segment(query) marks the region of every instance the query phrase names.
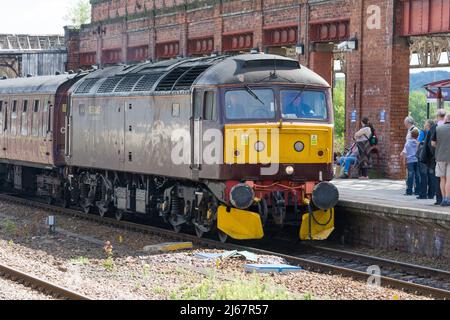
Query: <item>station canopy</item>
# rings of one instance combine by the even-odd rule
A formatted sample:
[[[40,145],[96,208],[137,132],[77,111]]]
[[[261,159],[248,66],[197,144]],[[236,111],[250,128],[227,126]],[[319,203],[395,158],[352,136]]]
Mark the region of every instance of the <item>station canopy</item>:
[[[427,94],[427,102],[429,102],[450,101],[450,79],[445,79],[447,80],[443,80],[435,82],[434,82],[424,85],[425,90],[426,88]]]

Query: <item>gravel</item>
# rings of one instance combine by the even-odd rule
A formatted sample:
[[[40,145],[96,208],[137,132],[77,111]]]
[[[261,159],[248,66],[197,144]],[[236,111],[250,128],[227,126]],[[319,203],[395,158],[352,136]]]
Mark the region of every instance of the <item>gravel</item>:
[[[0,300],[49,300],[53,299],[53,298],[42,293],[37,292],[32,289],[7,279],[5,279],[0,277]]]
[[[254,263],[235,258],[222,261],[200,259],[194,256],[198,252],[219,252],[221,251],[197,248],[193,250],[173,253],[149,255],[142,251],[144,246],[171,241],[160,237],[119,229],[80,219],[63,216],[56,216],[57,226],[62,231],[55,235],[49,235],[44,223],[45,217],[50,214],[41,210],[4,202],[0,202],[0,260],[6,264],[68,288],[95,299],[169,299],[180,293],[183,289],[197,286],[213,274],[217,278],[224,283],[238,279],[250,279],[252,275],[245,273],[243,268],[246,263]],[[261,281],[279,285],[300,298],[306,295],[319,299],[425,299],[421,297],[396,290],[366,286],[366,284],[338,276],[303,271],[293,274],[270,274],[261,276]],[[279,257],[259,256],[259,263],[284,263]],[[106,241],[110,241],[113,250],[109,256],[103,246]],[[6,291],[5,297],[12,299],[23,299]]]

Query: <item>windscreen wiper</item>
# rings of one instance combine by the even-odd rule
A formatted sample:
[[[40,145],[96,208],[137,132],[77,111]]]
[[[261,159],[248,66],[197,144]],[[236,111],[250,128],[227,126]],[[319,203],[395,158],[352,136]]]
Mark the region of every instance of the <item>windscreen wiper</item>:
[[[258,101],[264,106],[265,106],[265,104],[254,92],[250,87],[247,86],[249,85],[246,85],[244,86],[246,90],[254,99]]]
[[[292,100],[288,105],[288,106],[292,105],[293,102],[302,96],[304,92],[307,88],[307,86],[305,86]]]

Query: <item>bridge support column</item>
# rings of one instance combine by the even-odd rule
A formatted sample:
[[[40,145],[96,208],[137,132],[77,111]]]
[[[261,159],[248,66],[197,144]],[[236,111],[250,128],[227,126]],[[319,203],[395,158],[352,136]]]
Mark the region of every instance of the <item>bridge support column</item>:
[[[358,38],[358,49],[347,54],[346,136],[347,145],[351,144],[354,133],[361,127],[360,121],[363,116],[368,116],[375,128],[380,139],[378,148],[380,157],[378,165],[375,156],[375,164],[379,172],[380,177],[391,178],[405,178],[406,173],[400,154],[404,146],[406,133],[403,122],[408,113],[409,95],[409,75],[410,53],[407,39],[398,36],[401,28],[400,20],[393,17],[401,17],[401,6],[395,1],[388,2],[380,0],[373,1],[361,1],[352,8],[352,19],[350,35]],[[377,23],[372,23],[373,15],[369,7],[375,5],[380,10]],[[355,110],[357,115],[356,121],[352,123],[352,114]]]
[[[332,51],[328,52],[319,52],[315,51],[310,53],[309,61],[310,59],[309,67],[321,76],[331,85],[333,84],[333,63],[334,55]]]

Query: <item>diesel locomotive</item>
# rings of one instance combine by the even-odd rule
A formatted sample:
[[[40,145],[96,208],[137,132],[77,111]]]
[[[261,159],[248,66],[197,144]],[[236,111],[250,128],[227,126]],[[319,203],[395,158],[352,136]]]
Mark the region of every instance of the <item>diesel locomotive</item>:
[[[148,62],[135,65],[116,65],[73,74],[0,80],[0,182],[3,189],[12,189],[67,206],[79,206],[87,213],[115,216],[119,221],[125,215],[159,216],[178,232],[191,226],[199,237],[215,231],[223,242],[229,237],[240,240],[262,238],[267,227],[274,225],[294,224],[299,226],[300,238],[306,240],[325,240],[334,229],[334,207],[339,199],[337,189],[329,183],[333,175],[333,113],[330,85],[319,76],[294,60],[279,56],[256,53],[233,56],[216,56],[197,58],[181,58],[154,63]]]

